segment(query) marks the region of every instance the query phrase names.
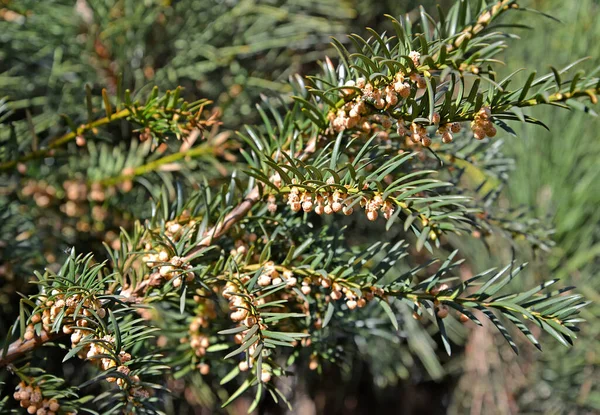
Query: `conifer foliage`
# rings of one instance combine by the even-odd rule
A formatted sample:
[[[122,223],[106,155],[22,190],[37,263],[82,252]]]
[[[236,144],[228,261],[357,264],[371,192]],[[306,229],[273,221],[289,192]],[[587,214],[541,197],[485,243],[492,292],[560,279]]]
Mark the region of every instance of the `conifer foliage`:
[[[504,19],[509,13],[535,14],[515,0],[485,1],[459,0],[435,19],[422,9],[416,21],[388,16],[391,32],[370,29],[332,42],[339,55],[324,59],[315,76],[290,76],[289,94],[264,96],[253,110],[259,122],[232,133],[206,99],[186,101],[181,89],[128,91],[119,87],[86,92],[85,119],[49,119],[63,130],[50,137],[44,117],[13,123],[13,117],[27,105],[5,99],[0,106],[3,127],[0,161],[4,231],[7,235],[20,228],[19,239],[3,245],[3,255],[27,259],[44,249],[44,234],[22,226],[28,216],[37,215],[68,240],[75,230],[105,241],[105,251],[86,249],[86,241],[75,241],[61,267],[38,269],[1,346],[0,364],[11,375],[3,377],[1,409],[21,407],[31,414],[103,413],[156,413],[176,411],[169,397],[187,388],[209,395],[215,405],[228,406],[241,396],[251,396],[250,413],[267,399],[289,406],[295,394],[284,381],[306,368],[320,373],[325,365],[343,365],[372,342],[404,343],[435,378],[439,363],[426,328],[438,327],[434,338],[450,356],[459,325],[493,324],[516,353],[523,338],[542,350],[535,334],[542,330],[567,347],[574,343],[585,299],[549,276],[545,283],[516,291],[512,283],[527,264],[514,261],[464,277],[460,240],[494,237],[525,240],[534,249],[546,250],[551,244],[548,231],[536,219],[516,213],[497,203],[503,184],[509,179],[510,161],[502,154],[501,136],[515,135],[510,123],[545,124],[527,113],[527,108],[542,105],[587,111],[600,92],[598,73],[573,70],[579,61],[541,76],[531,73],[519,84],[517,72],[500,80],[496,72],[518,26]],[[68,373],[47,361],[58,349],[65,364],[75,361],[81,373]],[[118,130],[130,133],[131,142],[109,140]]]

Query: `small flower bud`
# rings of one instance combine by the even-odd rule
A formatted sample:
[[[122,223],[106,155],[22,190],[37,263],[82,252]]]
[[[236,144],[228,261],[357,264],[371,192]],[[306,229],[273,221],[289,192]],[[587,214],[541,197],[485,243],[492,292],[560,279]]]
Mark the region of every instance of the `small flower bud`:
[[[51,411],[55,412],[59,410],[60,406],[56,399],[52,399],[49,401],[49,405],[48,407]]]
[[[265,370],[264,369],[261,373],[261,382],[266,383],[270,381],[271,379],[271,373]]]
[[[436,315],[441,319],[443,319],[447,317],[449,313],[448,306],[444,304],[441,304],[441,305],[437,307]]]
[[[409,53],[409,57],[413,62],[415,66],[419,66],[420,64],[420,53],[416,51],[412,51]]]
[[[490,125],[490,126],[484,129],[484,131],[487,136],[492,138],[496,136],[497,132],[496,128],[492,125]]]
[[[271,278],[269,275],[263,274],[258,279],[257,283],[261,286],[267,286],[271,284]]]
[[[307,212],[311,212],[313,208],[313,203],[310,201],[306,201],[302,203],[302,207],[303,211]]]
[[[199,370],[202,376],[203,375],[208,375],[210,372],[210,367],[209,365],[205,363],[202,363],[198,365]]]
[[[376,220],[378,216],[378,212],[375,210],[371,210],[367,211],[367,216],[368,220],[373,221],[375,221]]]
[[[453,141],[453,137],[451,133],[449,132],[444,132],[442,135],[442,139],[443,143],[447,144],[452,142]]]
[[[485,131],[482,129],[478,127],[474,127],[473,130],[474,138],[478,140],[483,140],[486,136]]]

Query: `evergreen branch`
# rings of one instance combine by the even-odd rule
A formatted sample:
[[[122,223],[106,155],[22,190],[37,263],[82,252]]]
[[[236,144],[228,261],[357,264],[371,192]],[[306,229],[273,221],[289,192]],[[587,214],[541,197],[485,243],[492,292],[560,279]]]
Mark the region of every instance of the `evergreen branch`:
[[[109,186],[118,184],[134,178],[138,176],[144,175],[157,170],[163,165],[173,163],[183,159],[199,157],[214,154],[216,150],[212,144],[204,143],[200,145],[192,148],[167,155],[135,168],[129,172],[114,177],[110,177],[98,180],[93,180],[89,183],[98,183],[104,186]]]
[[[48,342],[53,341],[63,336],[63,333],[49,333],[43,330],[38,337],[38,335],[29,340],[23,339],[19,339],[9,345],[5,353],[3,352],[0,358],[0,368],[5,366],[29,352],[39,347]]]
[[[22,156],[17,159],[0,163],[0,171],[5,171],[13,169],[20,163],[44,157],[51,155],[53,151],[61,146],[74,140],[79,136],[96,128],[110,123],[116,120],[125,118],[131,115],[131,109],[123,109],[109,116],[104,117],[90,123],[84,124],[79,127],[74,131],[63,135],[51,140],[46,148],[34,151]]]

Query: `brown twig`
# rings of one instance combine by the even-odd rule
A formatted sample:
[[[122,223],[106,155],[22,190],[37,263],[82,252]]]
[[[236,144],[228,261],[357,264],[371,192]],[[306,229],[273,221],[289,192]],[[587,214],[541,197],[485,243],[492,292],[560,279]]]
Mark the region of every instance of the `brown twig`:
[[[46,331],[42,331],[40,336],[36,336],[32,339],[29,340],[19,339],[11,344],[8,348],[5,355],[0,358],[0,367],[4,367],[27,352],[34,349],[43,344],[56,339],[62,336],[62,333],[47,333]]]

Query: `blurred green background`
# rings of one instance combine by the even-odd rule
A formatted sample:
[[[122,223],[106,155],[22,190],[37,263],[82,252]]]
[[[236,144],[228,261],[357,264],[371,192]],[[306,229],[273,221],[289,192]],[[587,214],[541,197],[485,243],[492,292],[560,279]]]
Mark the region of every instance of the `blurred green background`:
[[[286,80],[295,74],[310,74],[325,55],[336,56],[328,41],[333,36],[344,39],[344,33],[364,33],[364,27],[386,28],[385,15],[415,14],[420,3],[436,17],[435,4],[445,8],[453,2],[424,0],[86,0],[0,1],[0,97],[11,98],[3,110],[11,110],[10,119],[15,129],[27,129],[31,118],[41,138],[56,135],[66,127],[59,114],[67,114],[77,120],[85,120],[84,87],[88,83],[96,93],[105,86],[114,92],[119,84],[141,94],[154,84],[166,89],[184,85],[186,98],[211,98],[220,109],[225,129],[233,129],[258,120],[254,107],[263,95],[272,96],[288,92]],[[543,355],[524,345],[521,357],[513,356],[508,348],[500,347],[495,335],[482,329],[469,335],[462,356],[444,363],[444,374],[435,382],[407,372],[399,383],[382,385],[368,379],[373,375],[365,368],[359,382],[318,382],[306,402],[297,402],[298,413],[312,413],[321,407],[319,395],[349,397],[342,406],[347,413],[412,413],[501,414],[524,413],[573,414],[600,413],[600,322],[600,280],[596,273],[600,264],[600,120],[585,114],[536,107],[533,115],[547,123],[549,132],[540,127],[517,126],[518,138],[503,135],[504,151],[515,159],[514,170],[503,200],[514,206],[524,205],[555,228],[556,246],[549,255],[533,257],[525,285],[557,277],[574,286],[594,303],[583,312],[586,323],[574,348],[568,350],[548,339]],[[520,40],[514,40],[503,73],[507,74],[521,67],[546,72],[550,66],[562,67],[581,57],[591,57],[588,67],[600,64],[600,0],[530,0],[523,3],[561,19],[561,23],[528,14],[518,14],[512,18],[533,28],[519,30]],[[7,244],[0,245],[1,259],[0,278],[13,282],[49,261],[48,251],[56,258],[71,241],[65,239],[49,248],[49,235],[40,234],[20,251],[10,251],[12,256],[19,255],[19,261],[7,258]],[[35,226],[25,212],[17,224],[12,213],[0,213],[2,241],[9,241],[26,228]],[[3,308],[9,308],[19,284],[2,284],[0,299]],[[474,264],[482,268],[494,262],[481,246],[473,246]],[[510,259],[510,251],[504,247],[495,252]],[[1,321],[0,334],[5,335],[7,321]],[[8,137],[9,130],[0,131],[0,140]],[[7,190],[0,198],[11,198]]]

